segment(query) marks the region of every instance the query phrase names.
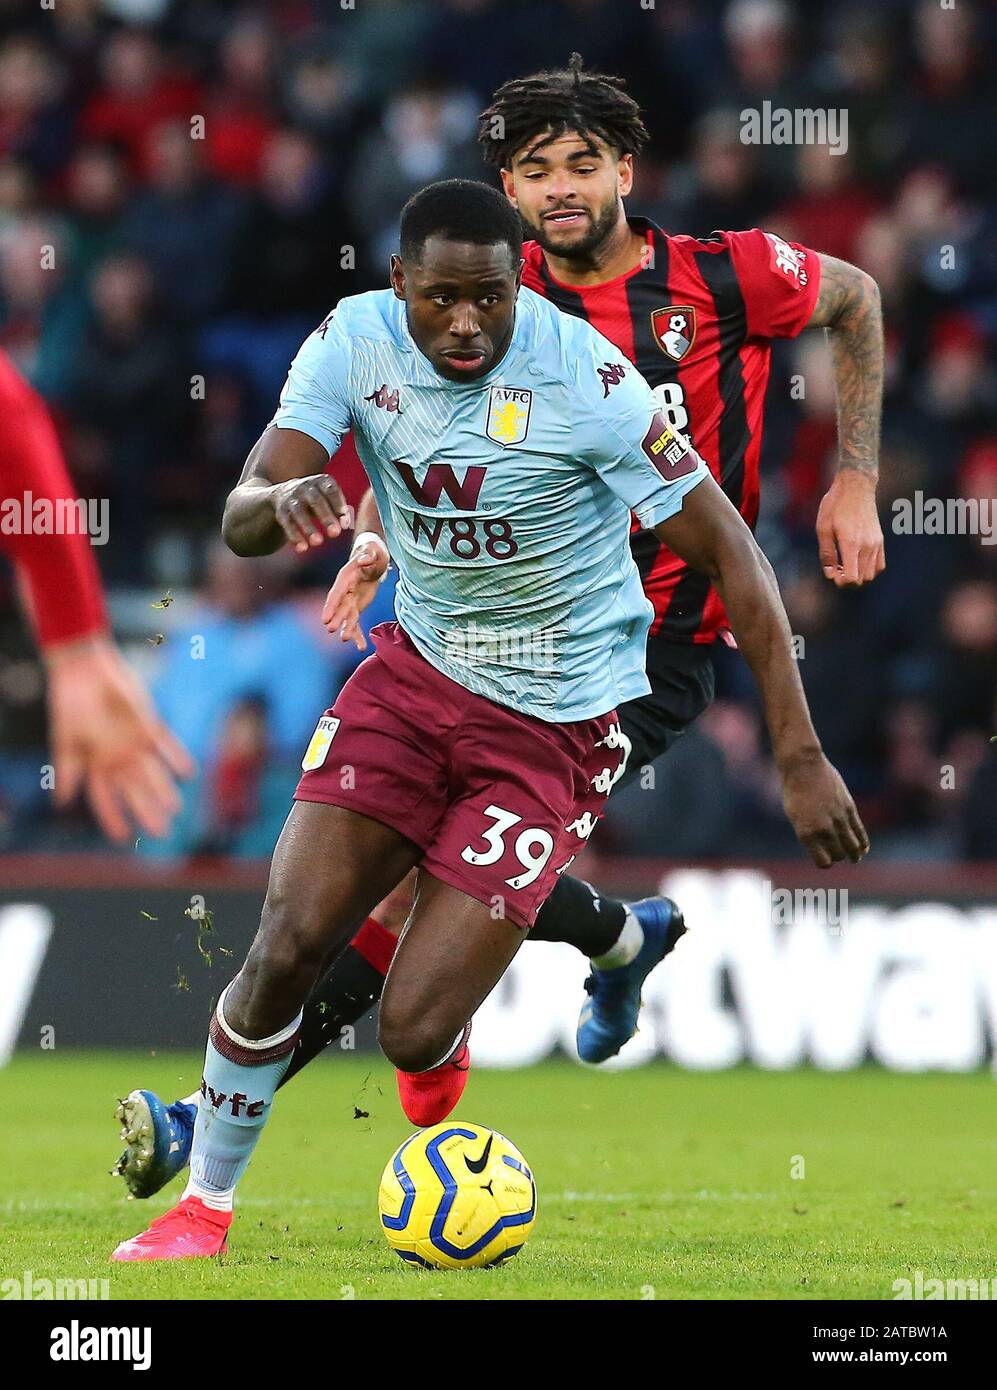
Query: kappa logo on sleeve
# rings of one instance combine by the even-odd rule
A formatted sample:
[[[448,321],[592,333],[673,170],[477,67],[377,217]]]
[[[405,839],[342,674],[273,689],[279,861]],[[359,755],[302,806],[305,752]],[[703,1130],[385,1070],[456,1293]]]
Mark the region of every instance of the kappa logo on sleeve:
[[[334,737],[341,723],[340,718],[324,717],[319,720],[301,763],[302,770],[306,772],[317,769],[323,765]]]
[[[665,480],[672,482],[695,471],[699,462],[698,456],[683,436],[675,434],[667,424],[662,413],[657,411],[641,444],[642,450]]]
[[[804,288],[808,282],[808,275],[805,268],[806,252],[793,247],[786,241],[774,234],[767,232],[764,233],[771,246],[771,255],[770,268],[774,273],[783,275],[794,282],[797,288]]]
[[[627,368],[624,364],[619,362],[615,363],[605,362],[602,367],[597,368],[598,375],[603,386],[604,392],[603,400],[607,398],[612,387],[620,384],[624,379]]]

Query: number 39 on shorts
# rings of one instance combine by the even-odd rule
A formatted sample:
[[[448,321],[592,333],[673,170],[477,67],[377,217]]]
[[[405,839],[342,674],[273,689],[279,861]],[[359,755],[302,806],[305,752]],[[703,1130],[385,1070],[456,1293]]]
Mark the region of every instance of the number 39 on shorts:
[[[530,827],[519,830],[512,842],[512,852],[525,871],[504,879],[507,885],[516,890],[529,886],[541,875],[555,847],[554,837],[546,830]],[[483,812],[494,822],[483,831],[481,837],[489,847],[483,851],[476,851],[470,843],[461,851],[461,857],[465,862],[477,866],[487,866],[497,863],[504,855],[508,847],[506,837],[517,826],[522,825],[522,817],[494,805],[488,805]]]

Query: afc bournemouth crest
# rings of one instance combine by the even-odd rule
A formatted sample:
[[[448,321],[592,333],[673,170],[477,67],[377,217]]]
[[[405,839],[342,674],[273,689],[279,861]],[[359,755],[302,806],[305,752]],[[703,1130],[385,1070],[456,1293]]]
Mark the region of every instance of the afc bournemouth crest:
[[[674,361],[679,362],[686,356],[694,341],[696,330],[696,312],[693,306],[672,306],[658,309],[651,313],[652,331],[661,350]]]
[[[529,425],[532,405],[532,390],[493,385],[489,391],[486,436],[506,448],[521,443],[526,437]]]

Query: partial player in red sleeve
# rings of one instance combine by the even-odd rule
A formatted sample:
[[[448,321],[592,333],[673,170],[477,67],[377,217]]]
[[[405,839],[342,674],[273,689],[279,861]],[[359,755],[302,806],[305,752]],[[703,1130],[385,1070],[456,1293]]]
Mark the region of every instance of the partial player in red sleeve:
[[[76,497],[45,404],[0,353],[0,417],[4,422],[4,494],[13,504],[7,515],[23,517],[21,526],[0,526],[0,548],[13,561],[46,667],[56,803],[64,807],[83,789],[102,829],[112,840],[123,841],[137,828],[153,835],[164,835],[180,803],[174,779],[192,774],[194,765],[186,750],[156,715],[147,692],[116,649],[110,637],[99,576],[88,536],[83,533],[39,534],[25,524],[38,500],[63,501]]]

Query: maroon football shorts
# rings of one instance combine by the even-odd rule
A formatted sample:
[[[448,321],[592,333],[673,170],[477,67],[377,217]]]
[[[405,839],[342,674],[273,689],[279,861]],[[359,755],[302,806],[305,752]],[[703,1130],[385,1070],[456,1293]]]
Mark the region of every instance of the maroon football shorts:
[[[373,629],[374,652],[355,671],[317,727],[304,758],[295,799],[336,805],[380,821],[416,843],[423,852],[421,864],[430,874],[493,908],[495,915],[528,929],[557,879],[583,847],[601,815],[624,756],[615,713],[568,723],[549,723],[498,704],[448,679],[423,657],[395,621]]]

